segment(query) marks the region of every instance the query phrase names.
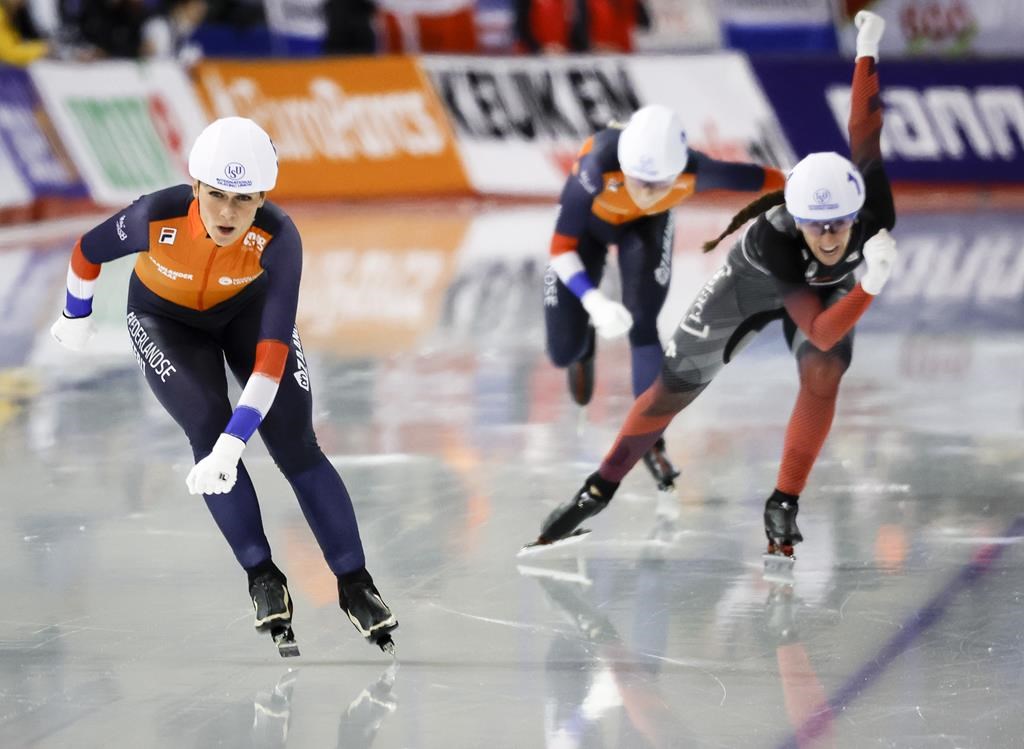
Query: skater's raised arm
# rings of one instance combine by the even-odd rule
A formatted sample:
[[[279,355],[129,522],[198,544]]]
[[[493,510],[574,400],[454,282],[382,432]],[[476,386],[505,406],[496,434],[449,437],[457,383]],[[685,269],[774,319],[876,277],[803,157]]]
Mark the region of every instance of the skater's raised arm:
[[[861,11],[855,19],[858,29],[856,61],[851,92],[851,106],[849,124],[851,159],[864,177],[866,191],[865,210],[873,214],[880,228],[892,229],[896,222],[895,209],[889,182],[884,170],[881,151],[880,139],[883,123],[883,112],[877,67],[878,44],[884,30],[884,21],[873,13]]]

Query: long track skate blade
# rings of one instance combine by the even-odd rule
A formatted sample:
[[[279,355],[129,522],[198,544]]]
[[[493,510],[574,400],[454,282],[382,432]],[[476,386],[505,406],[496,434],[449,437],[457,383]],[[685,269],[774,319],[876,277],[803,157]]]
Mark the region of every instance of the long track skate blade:
[[[295,657],[301,655],[291,627],[273,631],[273,639],[278,648],[279,655],[284,658]]]
[[[517,554],[517,557],[523,557],[539,553],[545,551],[563,547],[580,541],[590,534],[590,529],[586,529],[580,528],[564,538],[549,542],[545,542],[537,541],[522,547]]]
[[[395,644],[390,634],[386,634],[376,639],[374,643],[386,654],[394,658],[395,656]]]
[[[764,571],[763,576],[765,580],[775,582],[792,583],[794,578],[795,556],[789,556],[779,553],[763,553]]]
[[[587,414],[587,406],[580,406],[578,410],[575,428],[577,437],[581,437],[585,434],[588,423]]]

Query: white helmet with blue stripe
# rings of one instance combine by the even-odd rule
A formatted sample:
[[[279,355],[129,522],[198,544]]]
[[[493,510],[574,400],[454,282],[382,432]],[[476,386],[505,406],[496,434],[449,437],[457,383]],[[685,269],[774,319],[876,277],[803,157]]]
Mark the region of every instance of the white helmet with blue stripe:
[[[828,221],[850,216],[858,212],[865,202],[865,187],[863,177],[852,162],[835,152],[819,152],[810,154],[800,161],[787,175],[785,187],[785,204],[788,211],[797,221]]]

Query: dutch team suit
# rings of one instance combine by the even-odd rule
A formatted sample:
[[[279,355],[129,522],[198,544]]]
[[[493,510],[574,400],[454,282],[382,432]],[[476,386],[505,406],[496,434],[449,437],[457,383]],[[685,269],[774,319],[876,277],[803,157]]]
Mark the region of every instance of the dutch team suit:
[[[320,450],[313,430],[310,380],[295,322],[302,261],[301,239],[294,223],[280,208],[268,201],[257,211],[251,228],[232,245],[218,247],[206,233],[191,186],[181,185],[146,195],[82,236],[74,248],[69,276],[67,316],[82,317],[91,313],[92,288],[101,264],[137,252],[128,295],[127,323],[136,358],[154,395],[186,433],[197,463],[209,454],[223,431],[245,442],[258,429],[271,456],[291,484],[331,570],[339,576],[364,567],[364,554],[351,501],[341,478]],[[237,482],[225,496],[205,495],[206,504],[241,565],[250,570],[270,560],[271,552],[263,527],[255,490],[243,464],[239,463]],[[229,401],[224,360],[242,387],[253,380],[234,411]]]
[[[783,185],[783,176],[778,170],[751,164],[721,162],[690,148],[685,167],[666,196],[645,210],[637,206],[624,187],[625,177],[617,154],[622,127],[612,126],[596,133],[583,144],[563,189],[550,250],[551,266],[545,277],[544,298],[548,354],[555,367],[566,367],[593,354],[594,339],[589,317],[579,300],[589,289],[600,286],[609,245],[616,245],[622,283],[622,302],[634,319],[628,334],[632,353],[632,384],[635,397],[647,389],[656,378],[662,363],[662,350],[657,331],[657,317],[665,301],[670,283],[674,230],[672,209],[698,192],[720,189],[743,191],[775,190]],[[576,273],[580,260],[585,274]]]

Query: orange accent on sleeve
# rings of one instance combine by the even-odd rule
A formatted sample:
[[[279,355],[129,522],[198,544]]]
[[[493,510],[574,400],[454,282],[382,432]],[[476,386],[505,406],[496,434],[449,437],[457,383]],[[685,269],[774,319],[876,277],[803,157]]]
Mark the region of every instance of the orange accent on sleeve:
[[[777,169],[769,167],[765,167],[765,172],[764,181],[762,189],[767,192],[773,192],[784,188],[785,184],[785,176],[783,172]]]
[[[256,356],[253,374],[259,373],[279,382],[284,372],[289,351],[289,345],[277,340],[267,339],[258,342],[256,349]]]
[[[881,160],[880,135],[882,128],[882,107],[879,90],[876,62],[872,57],[860,57],[856,63],[851,92],[851,107],[849,125],[850,142],[852,161],[863,171],[868,164]]]
[[[581,158],[587,154],[590,153],[593,147],[594,139],[592,135],[584,141],[579,150],[577,154],[577,158]]]
[[[785,307],[789,315],[814,346],[823,351],[828,351],[851,331],[861,316],[871,304],[872,297],[858,283],[850,292],[835,304],[826,309],[817,295],[807,288],[801,289],[786,296],[784,300]]]
[[[550,248],[550,255],[553,257],[569,252],[577,250],[579,239],[561,234],[556,232],[553,236]]]
[[[99,276],[101,268],[100,264],[90,262],[84,255],[81,249],[81,240],[79,239],[74,246],[71,258],[71,267],[74,273],[83,280],[88,281],[94,280]]]

